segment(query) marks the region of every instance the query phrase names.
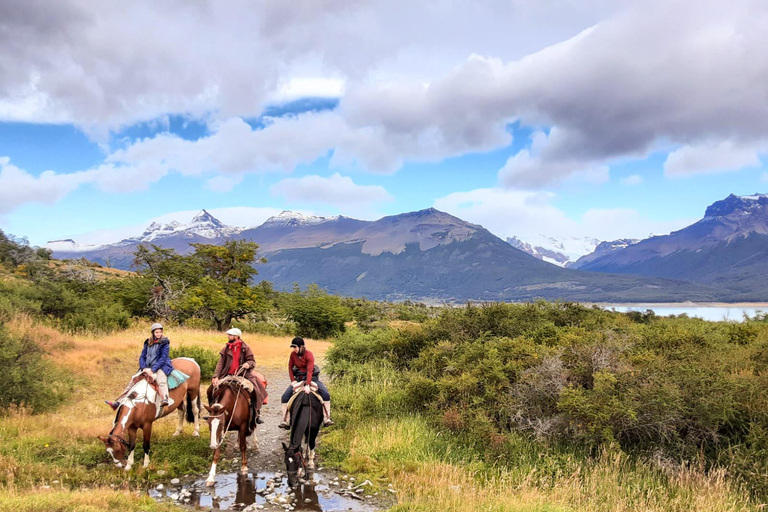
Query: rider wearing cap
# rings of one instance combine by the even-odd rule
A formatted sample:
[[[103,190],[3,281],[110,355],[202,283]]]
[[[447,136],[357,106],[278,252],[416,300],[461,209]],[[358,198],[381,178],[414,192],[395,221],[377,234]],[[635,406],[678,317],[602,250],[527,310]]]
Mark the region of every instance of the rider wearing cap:
[[[281,397],[281,406],[283,421],[279,424],[279,428],[290,429],[289,419],[287,407],[295,388],[299,386],[300,380],[305,382],[304,389],[305,393],[310,393],[310,385],[314,380],[318,389],[318,394],[322,397],[323,401],[324,420],[323,424],[327,426],[335,424],[330,417],[330,395],[327,389],[323,383],[319,381],[319,368],[315,366],[315,360],[312,353],[306,349],[304,338],[298,337],[294,337],[291,343],[292,352],[289,358],[288,370],[291,383]]]
[[[220,357],[211,382],[214,387],[218,386],[220,380],[227,376],[239,374],[251,382],[254,386],[251,396],[251,407],[257,423],[263,423],[262,419],[256,415],[260,408],[256,406],[259,399],[263,400],[267,396],[267,392],[262,383],[256,376],[254,372],[255,365],[255,358],[252,349],[241,339],[242,331],[236,327],[226,331],[228,339],[227,343],[220,352]],[[209,395],[209,403],[213,396]],[[257,393],[261,392],[261,398]]]
[[[143,348],[139,360],[140,371],[146,375],[153,377],[158,386],[162,400],[161,406],[169,406],[171,402],[169,398],[167,376],[173,371],[173,367],[169,354],[170,342],[168,338],[163,335],[163,326],[158,323],[154,323],[151,327],[151,336],[144,341]],[[120,405],[119,401],[128,393],[135,383],[133,378],[121,395],[114,402],[106,401],[113,409],[117,409]]]

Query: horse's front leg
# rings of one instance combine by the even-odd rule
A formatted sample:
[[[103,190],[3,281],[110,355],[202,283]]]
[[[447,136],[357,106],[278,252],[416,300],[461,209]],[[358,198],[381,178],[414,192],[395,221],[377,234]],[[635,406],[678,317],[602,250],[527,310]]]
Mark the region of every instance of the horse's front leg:
[[[311,470],[315,470],[315,453],[316,439],[319,429],[310,429],[309,441],[307,444],[307,468]]]
[[[127,458],[125,467],[125,471],[129,471],[134,463],[134,452],[136,443],[137,433],[137,428],[130,428],[128,431],[128,448],[129,454]]]
[[[241,426],[238,434],[239,442],[241,453],[241,474],[246,476],[248,472],[247,461],[247,425],[245,426]]]
[[[218,461],[220,457],[221,451],[218,446],[214,451],[213,462],[210,469],[208,478],[206,481],[206,485],[210,487],[214,485],[215,481],[216,469]]]
[[[144,458],[143,467],[146,468],[150,465],[150,448],[152,429],[152,422],[143,425],[143,442]]]

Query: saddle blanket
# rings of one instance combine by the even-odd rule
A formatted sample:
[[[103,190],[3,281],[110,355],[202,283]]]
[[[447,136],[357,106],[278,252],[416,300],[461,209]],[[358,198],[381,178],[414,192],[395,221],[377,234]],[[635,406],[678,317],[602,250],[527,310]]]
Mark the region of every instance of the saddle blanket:
[[[179,386],[189,379],[190,376],[176,369],[174,369],[171,374],[167,376],[167,381],[169,390],[177,388]]]

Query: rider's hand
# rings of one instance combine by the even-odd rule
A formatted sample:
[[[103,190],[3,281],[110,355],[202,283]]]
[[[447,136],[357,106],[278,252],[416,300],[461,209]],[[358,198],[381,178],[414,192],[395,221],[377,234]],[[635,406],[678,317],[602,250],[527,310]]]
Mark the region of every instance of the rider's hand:
[[[142,371],[144,374],[148,376],[152,374],[152,372],[151,368],[144,368]]]
[[[218,386],[219,380],[217,377],[213,377],[211,383],[214,387]]]
[[[240,369],[250,369],[250,367],[249,363],[246,362],[241,365]]]
[[[295,388],[299,386],[299,382],[297,381],[292,381],[291,384],[292,387]]]
[[[308,394],[311,392],[310,387],[309,385],[305,385],[304,387],[304,391],[307,395]]]

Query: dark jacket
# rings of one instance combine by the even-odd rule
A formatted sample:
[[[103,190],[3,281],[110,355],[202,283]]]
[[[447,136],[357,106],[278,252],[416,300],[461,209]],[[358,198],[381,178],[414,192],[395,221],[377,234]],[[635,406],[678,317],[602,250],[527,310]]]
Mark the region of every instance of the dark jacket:
[[[214,372],[214,376],[220,379],[227,376],[232,363],[232,352],[228,344],[221,349],[219,361]],[[244,376],[250,380],[252,380],[249,375],[255,367],[255,360],[253,352],[247,344],[243,342],[240,354],[240,359],[238,363],[238,367],[245,363],[249,363],[249,369]]]
[[[159,342],[159,351],[158,358],[150,369],[154,372],[161,370],[168,376],[173,370],[173,366],[169,354],[170,342],[167,337],[162,337]],[[147,367],[147,354],[149,343],[149,339],[146,338],[139,361],[140,370]]]

